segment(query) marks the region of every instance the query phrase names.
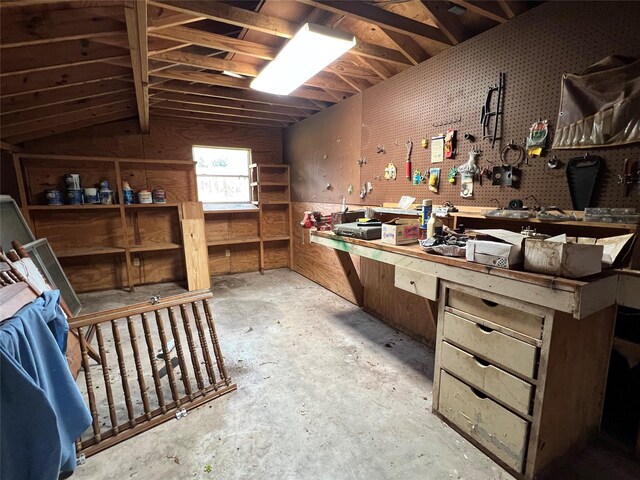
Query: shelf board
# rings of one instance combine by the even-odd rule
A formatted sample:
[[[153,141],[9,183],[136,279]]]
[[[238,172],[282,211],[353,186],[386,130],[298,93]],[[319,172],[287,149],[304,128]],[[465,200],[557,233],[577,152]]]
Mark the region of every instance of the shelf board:
[[[276,237],[267,237],[263,238],[264,243],[265,242],[274,241],[279,241],[290,240],[290,236],[278,236]]]
[[[56,250],[56,255],[61,258],[65,258],[100,255],[119,254],[126,252],[124,248],[114,247],[91,247],[89,248],[81,248],[65,250],[60,251]]]
[[[161,203],[141,204],[133,204],[125,205],[125,209],[129,209],[150,208],[173,208],[177,207],[181,204],[177,202],[169,202],[165,203]]]
[[[182,245],[177,243],[160,243],[158,244],[136,245],[131,245],[126,248],[131,252],[137,252],[158,251],[178,249],[182,248]]]
[[[255,163],[250,165],[250,168],[271,169],[281,169],[285,170],[289,169],[289,165],[285,164],[255,164]]]
[[[286,182],[260,182],[260,186],[263,187],[267,186],[268,187],[288,187],[290,183]]]
[[[222,240],[208,241],[207,244],[209,246],[219,246],[239,244],[250,243],[260,243],[260,237],[249,237],[247,238],[228,239]]]
[[[209,210],[205,210],[204,213],[205,215],[210,214],[222,214],[245,213],[258,213],[260,209],[256,208],[250,208],[252,209],[246,208],[248,209],[229,209]]]
[[[636,231],[638,225],[634,224],[611,223],[599,222],[575,221],[568,221],[556,222],[541,220],[534,218],[528,218],[522,219],[503,217],[487,217],[478,212],[468,212],[462,211],[460,212],[453,212],[449,213],[449,217],[474,218],[488,220],[495,220],[509,222],[514,222],[540,224],[553,224],[560,225],[579,226],[593,228],[602,228],[628,230],[632,232]]]
[[[89,161],[115,163],[116,161],[120,163],[141,164],[154,164],[161,167],[163,165],[195,165],[195,162],[191,160],[154,159],[131,158],[91,156],[58,155],[23,153],[17,153],[16,155],[20,160],[25,159],[38,159],[48,161]]]
[[[273,205],[278,206],[289,206],[291,202],[287,201],[263,201],[262,204],[264,206]]]
[[[82,210],[105,209],[119,209],[119,205],[113,205],[91,204],[85,204],[83,205],[62,205],[58,206],[54,205],[36,205],[26,207],[30,211],[39,211],[60,210],[58,211],[71,210],[75,211]]]

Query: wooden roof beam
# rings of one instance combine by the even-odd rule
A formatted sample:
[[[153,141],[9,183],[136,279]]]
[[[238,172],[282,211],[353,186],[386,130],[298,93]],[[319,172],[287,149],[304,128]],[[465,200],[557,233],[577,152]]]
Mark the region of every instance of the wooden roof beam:
[[[196,16],[192,14],[185,14],[163,8],[152,8],[158,12],[153,14],[150,7],[150,13],[148,17],[148,31],[160,30],[166,28],[184,25],[190,23],[196,22],[206,19],[202,16]]]
[[[151,4],[189,14],[201,16],[213,20],[285,38],[290,38],[300,29],[301,25],[274,17],[216,2],[196,0],[167,0],[161,1],[151,0]],[[351,51],[352,53],[395,63],[408,64],[407,60],[397,51],[381,47],[357,40],[357,45]],[[205,44],[193,42],[202,46],[228,51],[234,53],[249,54],[245,51],[239,51],[235,49],[230,49],[227,43],[229,39],[209,37],[204,39]],[[195,39],[188,32],[182,31],[163,30],[165,34],[176,35],[162,38],[178,39],[182,41]],[[258,57],[268,60],[272,59],[276,52],[273,48],[266,59],[263,55]]]
[[[283,128],[287,126],[287,124],[283,122],[276,122],[264,120],[235,118],[227,116],[221,115],[184,112],[156,107],[151,110],[153,115],[170,117],[183,118],[191,120],[216,122],[221,123],[227,123],[253,125],[266,127]]]
[[[149,0],[150,5],[165,8],[172,9],[179,12],[203,17],[215,21],[233,25],[285,38],[291,38],[299,28],[295,23],[249,10],[232,6],[221,2],[217,2],[197,0]]]
[[[25,12],[21,10],[5,10],[0,17],[0,48],[4,49],[29,46],[74,40],[87,39],[116,35],[122,33],[124,25],[117,17],[123,16],[121,6],[75,9],[72,15],[66,10],[53,10],[45,12]]]
[[[22,148],[5,142],[3,142],[5,141],[0,141],[0,150],[8,151],[14,153],[24,152]]]
[[[505,23],[509,20],[503,14],[502,9],[493,2],[486,1],[480,2],[473,2],[466,0],[451,0],[452,3],[459,5],[474,13],[500,23]]]
[[[147,4],[146,0],[134,0],[125,2],[125,14],[131,61],[132,66],[140,127],[142,133],[149,133],[149,82],[148,59],[147,20]]]
[[[133,100],[133,93],[129,88],[128,90],[118,93],[95,97],[88,99],[75,100],[61,104],[51,105],[25,111],[3,115],[0,120],[3,131],[12,127],[33,122],[57,117],[64,114],[86,110],[96,107]]]
[[[105,58],[122,56],[129,52],[123,48],[81,40],[75,40],[66,42],[36,45],[31,47],[2,50],[0,58],[0,75],[4,77],[32,72],[50,70],[58,68],[89,64],[100,61]]]
[[[308,117],[310,113],[294,107],[286,107],[274,105],[267,105],[251,102],[218,98],[192,94],[187,94],[161,91],[155,94],[154,98],[157,99],[170,102],[178,102],[187,104],[200,105],[222,108],[268,113],[290,117],[297,119]]]
[[[459,20],[456,15],[448,11],[448,7],[446,3],[439,0],[415,0],[416,6],[425,10],[435,23],[451,41],[455,45],[465,40],[467,37],[462,24]]]
[[[382,27],[381,30],[405,57],[414,65],[421,63],[430,57],[414,39],[410,37]]]
[[[106,113],[95,115],[69,123],[58,125],[50,125],[45,129],[24,134],[5,139],[12,143],[20,143],[62,133],[96,125],[125,119],[135,117],[133,102],[129,108],[122,108],[118,110]]]
[[[131,68],[115,67],[101,63],[97,63],[88,68],[86,66],[63,68],[23,76],[17,75],[3,78],[2,85],[2,98],[18,95],[32,94],[39,91],[44,91],[64,88],[70,85],[80,85],[98,80],[104,80],[121,78],[131,75]]]
[[[38,91],[28,95],[23,95],[4,98],[0,98],[0,120],[6,116],[18,113],[55,105],[59,105],[80,100],[95,98],[107,95],[114,95],[124,92],[131,92],[132,91],[130,86],[118,80],[110,80],[106,81],[98,80],[78,86],[75,85],[67,86],[54,90],[44,91]]]
[[[451,42],[442,31],[437,28],[386,10],[364,2],[347,1],[309,0],[296,0],[298,1],[319,8],[333,12],[343,14],[354,18],[401,34],[420,37],[432,42],[438,43],[450,46]]]
[[[499,5],[507,17],[509,19],[513,18],[518,15],[525,12],[527,9],[526,3],[521,1],[507,0],[498,0]]]
[[[272,95],[252,90],[243,90],[201,85],[187,85],[179,81],[172,81],[159,84],[151,84],[150,89],[155,90],[198,95],[202,96],[262,104],[298,108],[305,111],[314,112],[321,110],[331,105],[331,103],[320,103],[306,99],[284,96]]]
[[[183,27],[172,27],[148,33],[155,37],[202,46],[207,48],[229,52],[237,53],[265,60],[272,60],[277,55],[277,49],[260,44],[226,36],[207,32],[191,28]]]
[[[48,127],[72,122],[93,116],[122,109],[124,105],[133,105],[133,99],[129,94],[128,96],[117,98],[115,102],[110,99],[100,99],[90,106],[73,109],[67,111],[40,117],[39,116],[23,122],[19,122],[11,125],[2,125],[2,137],[12,137],[23,134],[44,129]]]
[[[251,64],[201,55],[198,55],[180,51],[172,51],[153,55],[149,59],[163,61],[186,66],[202,68],[212,70],[229,71],[243,75],[253,77],[257,76],[259,70],[256,66]]]
[[[246,79],[239,79],[219,74],[209,74],[211,73],[183,70],[174,68],[153,73],[157,77],[190,82],[202,83],[207,85],[220,86],[249,90],[251,82]],[[323,92],[302,87],[300,87],[289,95],[314,100],[336,103],[333,97]]]
[[[290,117],[273,114],[266,112],[256,112],[251,110],[233,109],[229,109],[212,106],[178,102],[168,101],[164,101],[159,98],[157,103],[153,107],[198,113],[212,114],[243,118],[248,118],[272,121],[288,124],[296,123],[297,119]]]

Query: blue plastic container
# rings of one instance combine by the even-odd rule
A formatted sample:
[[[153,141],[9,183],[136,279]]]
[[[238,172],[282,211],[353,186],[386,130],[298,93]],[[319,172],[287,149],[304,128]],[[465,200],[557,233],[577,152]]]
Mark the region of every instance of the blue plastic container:
[[[63,205],[63,195],[61,191],[59,190],[54,189],[52,190],[47,190],[46,192],[46,196],[48,204],[48,205],[57,206]]]

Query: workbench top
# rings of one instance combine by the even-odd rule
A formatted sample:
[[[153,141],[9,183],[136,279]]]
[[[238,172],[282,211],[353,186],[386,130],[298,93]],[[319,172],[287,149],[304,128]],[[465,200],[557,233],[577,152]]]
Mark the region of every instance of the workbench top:
[[[426,253],[418,244],[398,246],[383,243],[379,240],[364,240],[338,236],[332,232],[311,231],[311,242],[364,257],[407,268],[412,268],[443,279],[481,287],[537,304],[574,314],[574,318],[582,318],[592,313],[615,303],[618,286],[619,271],[615,270],[604,271],[599,274],[579,279],[571,279],[530,272],[492,267],[467,261],[463,258],[448,257]]]

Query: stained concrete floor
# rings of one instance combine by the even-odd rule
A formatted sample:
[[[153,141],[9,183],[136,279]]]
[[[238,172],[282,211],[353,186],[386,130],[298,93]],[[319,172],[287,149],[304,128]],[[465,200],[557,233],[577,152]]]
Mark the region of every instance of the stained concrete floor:
[[[92,457],[76,471],[74,479],[216,479],[446,479],[513,479],[509,475],[431,413],[433,365],[434,351],[400,333],[341,298],[289,270],[272,270],[263,275],[252,273],[214,278],[214,314],[225,362],[238,390],[196,409],[180,420],[173,420]],[[590,449],[553,477],[560,479],[637,479],[638,465],[606,446]],[[80,295],[85,313],[147,300],[153,293],[165,296],[184,291],[178,284],[164,284],[137,288],[133,294],[116,291]]]

